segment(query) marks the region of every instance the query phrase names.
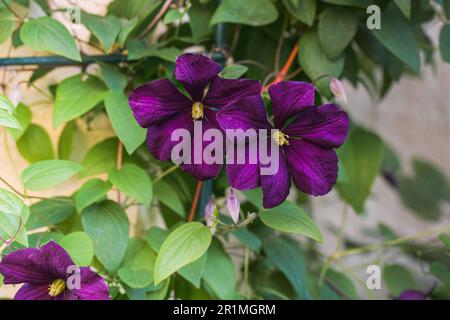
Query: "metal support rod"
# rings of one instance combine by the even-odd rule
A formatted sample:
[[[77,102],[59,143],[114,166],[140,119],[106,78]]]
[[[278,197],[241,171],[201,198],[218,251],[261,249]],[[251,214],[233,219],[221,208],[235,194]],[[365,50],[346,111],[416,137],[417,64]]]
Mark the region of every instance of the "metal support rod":
[[[22,57],[4,58],[0,58],[0,66],[18,66],[31,65],[54,66],[84,65],[95,63],[99,61],[116,64],[127,60],[127,56],[119,54],[113,54],[109,55],[86,55],[82,56],[82,61],[76,61],[60,56],[52,56],[30,57]]]

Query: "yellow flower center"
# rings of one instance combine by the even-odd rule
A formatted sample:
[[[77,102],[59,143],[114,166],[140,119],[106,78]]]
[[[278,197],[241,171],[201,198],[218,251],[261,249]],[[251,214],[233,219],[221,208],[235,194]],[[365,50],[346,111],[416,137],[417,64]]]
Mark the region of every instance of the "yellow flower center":
[[[51,285],[50,285],[48,289],[49,291],[49,295],[53,297],[55,297],[59,295],[63,292],[64,292],[66,288],[66,284],[65,280],[61,279],[56,279],[58,280],[53,281]]]
[[[196,120],[200,118],[203,118],[204,112],[204,104],[203,106],[202,102],[194,102],[194,103],[192,106],[192,117],[195,121]]]
[[[289,141],[288,140],[289,136],[284,134],[284,133],[279,130],[275,130],[272,135],[272,137],[278,145],[282,146],[285,145],[289,145]]]

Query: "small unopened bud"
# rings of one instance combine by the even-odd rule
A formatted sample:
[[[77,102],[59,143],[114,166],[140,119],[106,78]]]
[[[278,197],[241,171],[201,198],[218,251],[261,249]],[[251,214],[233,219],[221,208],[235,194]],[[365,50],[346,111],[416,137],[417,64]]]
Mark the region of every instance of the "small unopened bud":
[[[18,105],[22,97],[22,91],[20,87],[20,84],[19,84],[14,87],[9,96],[10,101],[11,101],[15,108]]]
[[[204,216],[207,226],[210,227],[212,226],[214,221],[213,221],[212,217],[213,217],[216,206],[213,200],[214,199],[210,199],[205,208],[204,212]]]
[[[336,78],[332,78],[330,82],[330,89],[333,94],[338,100],[344,104],[347,104],[347,97],[344,88],[343,84],[340,80]]]
[[[230,192],[230,193],[227,199],[226,200],[226,206],[230,215],[232,219],[236,225],[239,220],[240,206],[240,202],[239,199],[235,196],[234,191],[231,187]]]

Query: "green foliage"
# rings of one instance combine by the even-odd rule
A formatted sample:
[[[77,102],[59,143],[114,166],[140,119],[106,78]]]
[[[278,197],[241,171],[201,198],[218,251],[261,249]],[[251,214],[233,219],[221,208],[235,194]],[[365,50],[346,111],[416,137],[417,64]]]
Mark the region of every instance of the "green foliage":
[[[129,107],[127,98],[121,91],[109,91],[105,97],[105,105],[107,113],[112,123],[112,125],[118,137],[124,145],[128,153],[131,154],[146,140],[146,130],[137,124]]]
[[[18,196],[4,189],[0,189],[0,236],[3,241],[13,239],[23,246],[28,246],[28,241],[26,231],[24,226],[29,216],[29,209]]]
[[[415,280],[413,276],[410,271],[406,268],[397,264],[392,265],[388,265],[384,267],[382,272],[383,276],[383,279],[387,285],[389,290],[394,297],[397,297],[405,290],[417,289],[418,288]]]
[[[74,195],[75,206],[78,212],[80,213],[86,208],[96,202],[104,198],[107,193],[112,187],[109,183],[99,179],[92,179],[84,183],[78,191]]]
[[[159,251],[155,265],[154,277],[156,285],[184,266],[197,260],[205,253],[209,246],[211,241],[211,234],[207,227],[200,223],[196,222],[189,223],[186,223],[172,231],[168,237],[166,238]]]
[[[342,198],[353,207],[356,212],[361,213],[364,209],[364,204],[370,193],[374,181],[379,172],[383,155],[383,144],[380,138],[375,134],[360,128],[351,130],[347,140],[343,147],[339,150],[340,160],[340,168],[344,170],[346,174],[346,180],[338,182],[337,188]]]
[[[57,88],[53,119],[53,125],[55,128],[63,123],[74,119],[89,111],[103,100],[107,90],[101,80],[92,76],[88,76],[86,80],[82,75],[76,75],[62,81]]]
[[[127,248],[129,235],[129,222],[126,214],[122,207],[110,200],[107,200],[93,205],[85,209],[81,214],[83,227],[85,231],[93,241],[95,255],[109,273],[113,273],[119,268]]]
[[[14,16],[10,11],[5,8],[0,8],[0,43],[4,42],[11,36],[14,29]]]
[[[40,228],[46,226],[54,226],[64,221],[70,217],[75,213],[75,208],[73,202],[70,198],[60,197],[56,197],[42,200],[30,206],[30,216],[26,225],[29,230]]]
[[[37,51],[49,51],[66,57],[73,60],[80,61],[82,60],[74,39],[66,28],[66,27],[57,21],[49,17],[45,16],[37,19],[31,19],[24,23],[20,30],[20,38],[24,44]]]
[[[284,232],[301,234],[311,238],[319,242],[323,241],[322,235],[313,220],[299,207],[293,203],[288,201],[286,201],[277,207],[272,209],[262,210],[259,214],[261,219],[267,226]]]
[[[210,24],[212,25],[225,22],[236,23],[253,26],[262,26],[274,22],[278,17],[278,12],[273,3],[269,0],[248,0],[244,2],[237,0],[224,0],[216,10],[213,16],[212,16]]]
[[[92,33],[98,40],[102,46],[105,52],[109,53],[116,39],[119,34],[121,28],[121,24],[120,20],[116,17],[111,15],[106,17],[102,17],[81,12],[81,23],[85,25]]]
[[[52,143],[48,134],[44,128],[38,125],[34,124],[30,124],[23,134],[21,138],[17,142],[17,147],[20,153],[29,163],[33,163],[45,160],[50,160],[55,158]]]
[[[21,174],[21,180],[26,188],[32,190],[41,190],[53,187],[66,181],[84,169],[82,166],[74,162],[65,160],[48,160],[37,162],[27,167]]]
[[[133,164],[125,164],[121,170],[114,169],[110,172],[108,178],[110,182],[122,192],[148,207],[150,205],[153,195],[153,189],[151,179],[145,171],[139,167]]]
[[[94,255],[94,247],[91,239],[86,233],[82,232],[75,232],[67,235],[62,238],[59,242],[62,247],[67,251],[73,260],[76,265],[81,266],[88,266],[90,265]]]

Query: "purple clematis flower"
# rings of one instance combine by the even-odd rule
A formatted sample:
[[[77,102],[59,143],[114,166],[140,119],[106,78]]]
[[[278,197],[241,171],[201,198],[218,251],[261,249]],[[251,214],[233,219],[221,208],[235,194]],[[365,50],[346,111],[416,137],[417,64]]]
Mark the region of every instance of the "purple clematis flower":
[[[427,298],[427,293],[421,291],[415,290],[409,289],[411,290],[406,290],[401,293],[399,297],[398,297],[393,300],[426,300]]]
[[[15,295],[14,300],[109,300],[109,289],[102,277],[90,270],[90,267],[76,267],[74,263],[66,251],[53,241],[52,241],[39,248],[30,248],[20,249],[9,254],[3,257],[0,263],[0,272],[4,277],[4,284],[24,284]],[[71,281],[71,277],[79,277],[78,286],[76,281]],[[78,271],[68,271],[72,268]],[[70,288],[73,283],[73,288]]]
[[[179,141],[171,141],[171,133],[177,129],[188,129],[193,139],[194,121],[202,121],[202,131],[213,128],[221,129],[216,120],[215,112],[230,103],[240,98],[260,94],[261,86],[258,81],[246,80],[223,79],[218,76],[221,69],[220,65],[205,56],[196,54],[183,54],[176,59],[175,77],[190,95],[190,99],[184,95],[167,79],[155,80],[134,90],[129,97],[129,103],[140,126],[148,128],[147,143],[149,150],[157,159],[165,161],[170,159],[172,149]],[[218,175],[221,169],[222,164],[205,164],[203,160],[201,164],[181,164],[181,169],[187,171],[200,181],[212,178]],[[192,141],[191,155],[194,156],[194,142]],[[209,143],[203,142],[202,152]]]
[[[291,81],[278,83],[268,88],[273,107],[274,126],[268,121],[266,111],[261,97],[247,97],[231,104],[218,112],[217,119],[223,130],[230,129],[271,129],[271,138],[280,146],[278,172],[273,175],[260,175],[261,164],[227,164],[227,173],[231,186],[237,189],[246,190],[262,186],[263,194],[263,207],[272,208],[282,203],[289,194],[290,186],[290,175],[299,190],[308,194],[316,196],[328,193],[337,180],[338,168],[338,158],[333,148],[339,147],[345,140],[349,127],[348,115],[336,105],[328,104],[318,107],[314,107],[315,93],[315,87],[308,83]]]

